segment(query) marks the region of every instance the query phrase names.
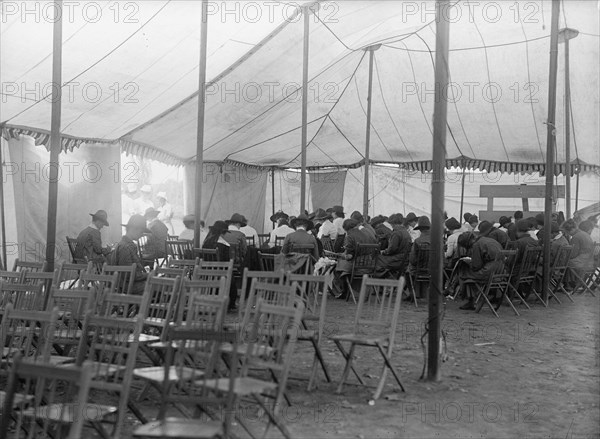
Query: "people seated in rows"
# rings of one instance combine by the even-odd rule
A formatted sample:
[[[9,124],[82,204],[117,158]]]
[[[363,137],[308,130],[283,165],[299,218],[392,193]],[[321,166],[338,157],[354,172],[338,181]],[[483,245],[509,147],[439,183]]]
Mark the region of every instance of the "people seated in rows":
[[[461,266],[459,273],[459,279],[462,291],[466,293],[468,300],[460,309],[467,310],[475,310],[475,292],[472,288],[465,289],[465,282],[470,281],[474,281],[480,284],[485,284],[493,273],[497,270],[499,265],[504,263],[502,256],[502,246],[495,240],[486,236],[478,236],[472,232],[466,232],[461,234],[458,240],[458,244],[464,248],[471,251],[471,256],[461,259],[465,262]]]
[[[382,271],[387,271],[402,274],[406,271],[412,243],[411,238],[403,223],[403,219],[401,214],[394,214],[390,216],[388,224],[392,225],[393,229],[387,239],[387,247],[383,248],[378,258],[377,267]]]
[[[372,219],[371,224],[375,231],[381,248],[383,249],[387,249],[389,245],[389,239],[394,229],[387,216],[379,215]]]
[[[336,238],[334,242],[334,252],[341,252],[343,249],[346,231],[344,229],[343,224],[345,220],[345,215],[343,206],[335,205],[333,207],[327,210],[331,213],[333,219],[332,222],[335,228],[337,233]]]
[[[167,226],[170,234],[174,235],[174,230],[172,220],[174,213],[171,204],[168,202],[166,192],[162,191],[157,194],[158,207],[156,208],[159,212],[157,218]]]
[[[146,210],[144,216],[148,223],[148,228],[150,231],[147,242],[145,251],[142,256],[146,259],[159,259],[166,258],[167,254],[166,243],[168,239],[168,227],[161,221],[158,218],[159,211],[151,207]]]
[[[249,224],[248,220],[246,220],[246,225],[240,228],[240,230],[246,237],[253,238],[255,247],[258,247],[260,243],[259,242],[259,238],[256,229]]]
[[[270,217],[271,221],[276,223],[276,227],[274,229],[270,234],[268,244],[271,248],[276,246],[276,238],[285,238],[289,234],[295,231],[289,225],[289,216],[285,213],[283,211],[279,211]]]
[[[129,222],[125,225],[126,232],[121,239],[111,254],[108,262],[112,265],[127,266],[136,265],[132,294],[139,295],[143,294],[148,273],[145,270],[140,259],[137,246],[135,242],[146,233],[151,233],[147,227],[146,220],[143,216],[137,214],[130,217]]]
[[[517,253],[515,262],[515,266],[519,266],[521,262],[524,255],[525,251],[528,247],[539,247],[539,242],[531,236],[530,232],[532,227],[532,225],[530,221],[526,219],[520,219],[516,224],[516,231],[517,241],[516,239]]]
[[[507,226],[507,233],[509,237],[509,241],[515,241],[518,239],[517,235],[516,222],[523,218],[523,212],[521,211],[515,211],[513,215],[514,220],[509,224]]]
[[[301,214],[292,220],[291,225],[296,230],[285,237],[281,252],[284,254],[288,254],[295,252],[294,247],[300,245],[305,246],[312,246],[312,249],[310,253],[316,262],[319,258],[319,254],[318,245],[315,237],[311,235],[308,231],[312,229],[314,226],[313,222],[309,220],[307,215]]]
[[[333,284],[337,297],[343,299],[347,298],[348,291],[346,277],[351,275],[352,270],[353,260],[357,255],[358,245],[370,243],[368,236],[358,229],[359,222],[351,218],[343,221],[343,228],[345,233],[344,238],[343,252],[338,260],[335,273],[335,278]]]
[[[90,214],[92,218],[90,224],[80,232],[77,238],[77,242],[74,255],[76,259],[80,259],[90,261],[101,264],[106,261],[106,257],[111,251],[111,247],[102,247],[101,228],[109,226],[106,210],[98,210],[95,214]]]
[[[329,238],[333,243],[337,236],[337,230],[332,222],[332,215],[321,208],[320,208],[315,211],[313,221],[315,224],[319,224],[316,237],[319,239],[323,239],[325,237]]]

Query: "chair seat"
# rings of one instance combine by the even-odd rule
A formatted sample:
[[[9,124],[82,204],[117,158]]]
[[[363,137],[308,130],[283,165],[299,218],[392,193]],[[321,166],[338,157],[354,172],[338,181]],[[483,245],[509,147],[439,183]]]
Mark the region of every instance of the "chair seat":
[[[139,342],[142,343],[151,343],[160,341],[161,337],[160,336],[147,334],[141,333],[139,336]],[[128,341],[133,341],[133,337]]]
[[[254,351],[251,356],[261,356],[270,355],[275,349],[269,346],[262,346],[254,345]],[[237,344],[237,355],[247,355],[248,348],[248,344]],[[226,343],[221,345],[221,352],[228,353],[232,353],[233,349],[232,344]]]
[[[105,416],[117,412],[117,407],[105,405],[86,403],[83,404],[73,403],[67,404],[54,404],[38,407],[37,409],[31,408],[23,411],[23,415],[27,417],[34,417],[41,420],[49,420],[53,422],[69,423],[73,423],[76,416],[84,416],[86,421],[101,421]]]
[[[92,378],[99,376],[103,376],[115,374],[126,369],[126,365],[117,365],[108,363],[96,362],[91,362],[87,362],[92,365]],[[76,367],[76,364],[72,363],[73,364],[65,364],[59,365],[65,368],[69,368]]]
[[[164,383],[165,368],[162,366],[152,366],[150,367],[137,368],[133,370],[133,375],[139,378],[158,383]],[[203,375],[203,372],[188,367],[182,368],[171,367],[169,370],[169,382],[177,382],[181,380],[186,380]]]
[[[79,343],[79,340],[82,336],[82,329],[77,329],[61,328],[54,331],[54,341],[58,343],[64,343],[64,340],[75,340],[76,343]]]
[[[351,342],[355,344],[373,346],[377,344],[383,345],[387,345],[388,341],[388,336],[386,335],[377,336],[371,335],[349,334],[341,334],[330,337],[331,339],[341,341]]]
[[[134,436],[165,438],[188,438],[192,439],[199,438],[204,438],[223,437],[224,433],[222,423],[217,421],[202,421],[193,419],[177,418],[166,418],[165,420],[150,422],[139,427],[133,432]]]
[[[258,394],[277,389],[277,384],[273,382],[269,382],[249,377],[237,377],[234,382],[234,392],[235,394],[244,396],[254,394]],[[197,383],[208,388],[218,390],[222,392],[229,392],[230,379],[226,378],[217,378],[219,379],[206,380]]]
[[[65,364],[74,363],[76,359],[74,357],[64,356],[55,355],[51,355],[49,361],[47,362],[51,365],[55,366]],[[38,358],[37,361],[38,361],[42,358]]]
[[[300,340],[310,340],[316,338],[317,331],[316,330],[308,329],[300,329],[296,331],[297,333],[297,339]]]
[[[22,402],[27,401],[33,400],[34,396],[34,395],[25,394],[19,393],[15,393],[14,396],[14,406],[12,407],[18,407]],[[3,408],[5,399],[6,397],[6,392],[2,391],[0,391],[0,408]]]

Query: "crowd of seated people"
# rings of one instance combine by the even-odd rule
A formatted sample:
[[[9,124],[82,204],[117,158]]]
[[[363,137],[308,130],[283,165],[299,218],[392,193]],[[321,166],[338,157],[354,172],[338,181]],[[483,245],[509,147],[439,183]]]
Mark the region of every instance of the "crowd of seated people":
[[[297,248],[313,247],[306,251],[315,262],[326,256],[336,261],[333,293],[341,299],[348,296],[348,283],[345,278],[350,275],[358,246],[366,244],[377,244],[379,248],[374,276],[395,278],[414,271],[419,249],[428,247],[431,242],[431,223],[429,217],[410,212],[405,216],[398,212],[389,216],[378,215],[371,219],[356,211],[347,218],[342,206],[335,206],[326,209],[318,208],[310,215],[307,211],[293,218],[280,210],[270,218],[276,225],[266,242],[259,248],[256,229],[248,226],[247,218],[236,212],[228,220],[215,222],[205,233],[202,227],[202,248],[216,249],[218,260],[228,260],[231,256],[230,247],[235,246],[238,256],[251,269],[261,269],[246,256],[256,255],[256,251],[290,254]],[[500,251],[508,247],[516,250],[515,267],[519,265],[527,249],[541,247],[543,242],[544,216],[523,218],[523,212],[517,211],[512,217],[501,216],[495,224],[489,221],[479,221],[478,216],[467,213],[463,216],[463,224],[453,217],[445,219],[445,268],[451,270],[456,266],[455,276],[446,283],[445,294],[461,292],[467,300],[461,309],[474,309],[474,298],[464,285],[468,281],[485,283],[501,262]],[[129,265],[134,262],[139,269],[135,279],[139,286],[133,290],[140,293],[145,276],[144,266],[132,243],[144,233],[148,234],[157,257],[164,257],[165,248],[159,244],[167,238],[166,228],[156,217],[156,210],[148,208],[145,216],[134,215],[127,224],[127,232],[110,256],[95,238],[94,245],[86,245],[86,251],[95,250],[98,255],[117,265]],[[577,224],[572,220],[565,221],[561,215],[552,214],[550,253],[553,260],[561,246],[572,245],[569,267],[577,273],[582,273],[594,267],[594,243],[592,236],[597,227],[595,218]],[[195,221],[192,214],[185,217],[186,233],[181,236],[192,240]],[[101,228],[105,220],[100,210],[93,218],[94,228]],[[234,310],[237,290],[232,284],[230,307]],[[567,277],[566,288],[574,288],[575,280]],[[254,238],[255,249],[251,251],[246,238]],[[86,230],[81,237],[83,251]]]

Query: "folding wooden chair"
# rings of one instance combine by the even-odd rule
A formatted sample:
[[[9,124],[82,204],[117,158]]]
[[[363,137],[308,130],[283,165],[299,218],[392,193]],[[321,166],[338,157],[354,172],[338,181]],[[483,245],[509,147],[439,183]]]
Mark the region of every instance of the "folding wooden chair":
[[[167,251],[168,258],[183,260],[192,258],[194,253],[193,248],[193,242],[186,240],[172,240],[170,239],[166,241]]]
[[[237,349],[233,349],[232,365],[227,374],[219,373],[219,356],[221,344],[225,342],[233,345],[237,345],[237,334],[204,328],[200,330],[176,327],[170,327],[167,334],[168,346],[165,363],[161,371],[163,377],[160,383],[161,393],[161,402],[157,420],[138,427],[133,433],[133,437],[156,438],[202,439],[207,438],[229,438],[233,415],[235,411],[235,384],[237,384]],[[193,412],[198,412],[199,408],[206,413],[223,413],[221,420],[210,420],[195,418],[167,417],[167,409],[169,405],[186,408]],[[190,365],[201,365],[201,367],[190,367]]]
[[[352,364],[355,348],[359,346],[376,347],[383,358],[383,363],[379,381],[372,399],[378,399],[382,393],[387,374],[387,368],[391,371],[402,391],[405,391],[397,373],[391,362],[405,279],[402,275],[399,280],[373,279],[364,274],[354,320],[352,332],[348,334],[332,335],[332,339],[342,354],[346,362],[336,393],[341,393],[343,385],[351,370],[361,385],[366,385]],[[347,352],[342,343],[351,343]]]
[[[224,276],[227,280],[227,286],[228,292],[232,282],[233,280],[233,260],[225,261],[208,261],[200,260],[200,263],[194,269],[192,276],[192,280],[214,280]]]
[[[282,269],[276,272],[270,271],[256,271],[248,270],[248,268],[244,268],[242,279],[238,313],[239,313],[239,321],[241,322],[242,311],[245,307],[246,298],[248,297],[251,284],[253,279],[257,279],[258,282],[278,284],[281,285],[284,283],[284,273]]]
[[[80,439],[83,435],[83,427],[87,413],[79,408],[87,402],[91,381],[91,366],[87,364],[67,370],[49,365],[28,362],[19,354],[15,359],[10,373],[0,420],[0,437],[17,439],[35,437],[61,439]]]
[[[85,273],[81,275],[77,287],[83,289],[94,292],[96,299],[98,305],[103,301],[105,296],[109,294],[113,294],[117,292],[119,272],[114,272],[111,274],[97,274]]]
[[[542,304],[546,305],[542,298],[536,290],[534,284],[537,274],[537,270],[540,257],[542,253],[542,247],[532,246],[526,248],[521,261],[520,267],[515,267],[516,272],[516,276],[513,276],[509,284],[509,288],[520,301],[529,309],[530,309],[526,301],[527,296],[531,292],[535,295]],[[508,294],[508,298],[510,298],[511,294]]]
[[[254,236],[246,236],[246,242],[247,246],[256,247],[256,245],[255,241]]]
[[[117,282],[117,287],[116,291],[121,294],[131,294],[133,290],[134,280],[135,282],[136,265],[134,264],[127,266],[109,265],[105,263],[102,268],[101,274],[110,274],[117,273],[118,277]]]
[[[104,393],[112,400],[116,399],[114,405],[106,403],[101,404],[89,402],[78,406],[87,414],[86,419],[98,432],[103,437],[109,437],[120,438],[127,411],[132,378],[143,320],[141,314],[134,318],[100,317],[88,312],[84,321],[78,352],[76,366],[82,366],[85,360],[90,361],[92,378],[91,389]],[[137,411],[135,406],[129,405],[133,413],[140,419],[144,419],[142,414]],[[112,423],[113,427],[110,433],[105,428],[105,423]],[[61,367],[69,369],[74,365],[65,365]],[[135,300],[140,298],[134,295]]]
[[[149,241],[149,236],[152,234],[143,234],[137,241],[138,254],[142,265],[150,267],[152,269],[160,265],[158,258],[155,253],[156,249],[150,248]]]
[[[422,242],[416,249],[416,261],[415,266],[410,268],[414,271],[409,271],[409,279],[415,307],[417,307],[417,296],[416,291],[418,286],[429,285],[431,281],[431,274],[429,264],[430,250],[430,244],[426,242]]]
[[[594,243],[593,257],[594,265],[588,269],[581,272],[581,274],[576,270],[569,268],[569,273],[576,284],[573,290],[573,294],[578,293],[584,294],[585,292],[589,292],[594,298],[596,296],[593,290],[596,288],[600,287],[600,263],[599,259],[600,255],[600,243]]]
[[[12,271],[8,271],[0,270],[0,282],[5,283],[23,283],[22,280],[25,273],[22,271],[18,272]]]
[[[282,246],[283,248],[283,242],[284,244],[285,237],[280,236],[276,236],[275,241],[275,248],[277,252],[281,251]]]
[[[193,251],[193,256],[198,259],[205,261],[217,262],[219,260],[218,258],[218,254],[216,249],[194,248]]]
[[[43,289],[43,285],[39,284],[35,285],[27,284],[5,283],[0,283],[0,310],[5,309],[10,302],[15,310],[42,311],[45,307],[45,299]]]
[[[487,281],[484,283],[471,280],[466,281],[464,285],[468,287],[475,287],[477,290],[477,296],[475,300],[476,306],[476,312],[480,312],[484,305],[487,305],[492,311],[495,316],[499,318],[498,311],[509,287],[511,274],[508,270],[507,265],[507,261],[510,268],[511,258],[513,266],[517,250],[502,250],[499,262],[495,267]],[[501,295],[496,305],[492,304],[491,297],[493,291],[499,291]],[[519,316],[518,312],[510,300],[509,303],[512,307],[514,312]]]
[[[185,267],[158,267],[149,275],[152,276],[170,278],[174,279],[174,278],[178,277],[182,279],[186,276],[186,271]]]
[[[14,263],[12,271],[18,272],[17,271],[27,270],[31,272],[42,272],[46,270],[46,261],[40,262],[23,261],[17,258]]]
[[[334,253],[334,242],[330,237],[326,236],[325,236],[321,238],[321,242],[323,247],[323,250],[327,252]]]
[[[129,295],[117,293],[112,293],[108,294],[105,294],[101,301],[97,301],[96,307],[94,310],[94,315],[99,317],[128,319],[137,318],[140,314],[140,310],[144,310],[147,302],[147,296],[143,295]]]
[[[261,271],[274,271],[275,267],[275,254],[263,253],[259,251],[258,254]]]
[[[352,267],[350,276],[346,276],[346,280],[348,287],[349,294],[346,300],[348,301],[351,296],[356,305],[356,295],[352,285],[354,280],[361,279],[364,274],[370,275],[374,273],[376,268],[377,258],[380,249],[379,244],[357,244],[356,254],[352,260]]]
[[[297,332],[293,328],[299,328],[304,307],[301,301],[285,306],[271,305],[259,300],[256,305],[256,316],[250,328],[249,341],[245,350],[245,359],[239,376],[233,379],[233,391],[236,398],[251,397],[264,411],[268,419],[268,423],[264,432],[265,437],[271,424],[275,425],[287,439],[291,437],[279,413],[285,394],[286,387],[296,342]],[[231,388],[231,379],[206,379],[203,384],[208,389],[224,392],[228,392]],[[242,416],[235,416],[241,426],[253,437],[249,427]],[[273,379],[268,381],[262,376],[250,376],[255,371],[262,372],[269,372]],[[262,400],[265,395],[273,398],[273,403],[270,407]],[[228,350],[234,355],[235,346]],[[221,351],[225,351],[227,344],[221,346]],[[236,363],[230,362],[230,371]],[[270,286],[275,289],[281,286]]]
[[[259,242],[259,244],[258,242],[260,248],[264,247],[268,242],[270,238],[270,234],[266,233],[268,234],[258,234]]]
[[[53,337],[53,346],[58,355],[50,361],[54,364],[66,363],[70,361],[69,356],[74,362],[76,353],[73,356],[73,351],[79,344],[80,340],[83,335],[82,331],[85,315],[96,307],[96,289],[91,290],[79,288],[63,290],[56,288],[51,288],[47,307],[47,311],[56,308],[59,310],[59,316]]]
[[[172,268],[177,268],[184,269],[185,273],[185,277],[191,279],[193,271],[196,266],[200,264],[200,258],[193,259],[169,259],[167,262],[167,267]]]
[[[56,286],[65,289],[72,288],[76,286],[81,274],[86,273],[92,273],[93,262],[90,262],[86,264],[72,263],[63,263],[59,265],[57,274],[56,279]]]
[[[46,304],[49,293],[51,288],[55,286],[57,272],[31,272],[28,270],[23,270],[24,274],[23,279],[23,283],[29,285],[41,285],[43,297],[42,304],[43,310]]]
[[[2,359],[0,363],[0,376],[7,376],[14,357],[18,352],[29,361],[49,363],[53,341],[54,331],[57,325],[59,310],[55,309],[48,311],[17,310],[13,308],[12,304],[8,304],[4,311],[0,327],[0,347],[2,347]]]
[[[569,293],[565,289],[563,284],[568,268],[568,264],[570,260],[570,256],[572,251],[572,246],[562,246],[557,252],[551,267],[550,280],[548,287],[548,303],[552,297],[560,304],[562,303],[556,294],[560,291],[565,294],[568,299],[572,302],[574,301]]]
[[[510,281],[513,273],[516,260],[517,250],[502,250],[501,252],[504,262],[504,269],[493,276],[488,292],[495,289],[501,292],[501,294],[497,308],[498,310],[505,299],[518,317],[520,315],[517,310],[509,294],[508,293],[511,285]],[[528,305],[517,291],[517,295],[523,305],[530,309]],[[477,308],[478,313],[483,304],[482,302]]]
[[[88,262],[86,258],[80,258],[76,257],[77,251],[77,245],[78,243],[76,238],[74,238],[66,237],[66,239],[71,256],[73,265],[74,264],[87,264]]]
[[[304,313],[302,317],[302,325],[297,337],[299,341],[306,341],[310,342],[315,352],[311,373],[308,383],[308,391],[314,388],[319,365],[321,366],[327,382],[331,382],[330,376],[320,346],[322,340],[326,316],[327,292],[327,277],[321,276],[288,273],[286,277],[286,283],[291,284],[296,283],[298,288],[297,292],[301,298],[304,304]]]

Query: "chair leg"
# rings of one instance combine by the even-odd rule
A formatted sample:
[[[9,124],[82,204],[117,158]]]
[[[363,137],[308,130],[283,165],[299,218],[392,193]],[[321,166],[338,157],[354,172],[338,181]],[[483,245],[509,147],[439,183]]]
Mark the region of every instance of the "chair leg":
[[[311,342],[312,342],[315,353],[311,375],[308,386],[308,390],[312,390],[314,387],[314,383],[316,378],[319,362],[323,371],[327,382],[332,382],[326,365],[323,356],[316,339],[311,338]]]
[[[287,428],[283,423],[279,421],[279,417],[274,413],[264,404],[259,395],[253,395],[254,398],[267,415],[269,419],[269,423],[267,425],[265,433],[267,432],[270,424],[274,425],[279,429],[286,439],[291,439],[291,435]]]
[[[377,346],[384,360],[386,366],[389,368],[397,382],[403,392],[405,392],[405,390],[395,369],[391,363],[390,359],[386,352],[381,344],[377,343]]]
[[[338,340],[334,340],[338,348],[342,354],[346,361],[345,367],[339,384],[337,389],[337,393],[341,393],[342,388],[344,383],[348,376],[350,369],[354,373],[358,380],[361,385],[366,385],[362,379],[356,371],[352,365],[352,357],[355,347],[354,343],[351,345],[349,353],[346,352],[341,344]]]
[[[356,296],[352,287],[352,276],[346,276],[346,280],[349,294],[347,296],[346,300],[347,302],[351,296],[355,305],[356,304],[357,304]]]
[[[593,274],[587,276],[586,282],[577,272],[576,274],[575,270],[570,270],[570,271],[575,278],[577,282],[577,285],[573,292],[573,293],[581,286],[582,290],[581,294],[583,295],[587,290],[593,297],[596,297],[594,293],[590,287],[589,288],[588,283]]]
[[[511,308],[512,308],[514,312],[517,316],[521,316],[520,315],[510,298],[509,299],[508,295],[503,293],[502,296],[500,304],[501,304],[503,299],[506,299]]]
[[[477,283],[476,285],[479,291],[479,293],[476,300],[476,304],[478,302],[477,308],[476,311],[478,313],[480,312],[485,302],[492,311],[497,318],[499,318],[499,316],[494,307],[489,300],[489,299],[482,289]],[[479,298],[483,298],[483,302],[479,302]]]

